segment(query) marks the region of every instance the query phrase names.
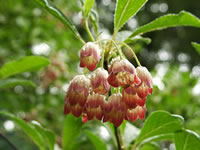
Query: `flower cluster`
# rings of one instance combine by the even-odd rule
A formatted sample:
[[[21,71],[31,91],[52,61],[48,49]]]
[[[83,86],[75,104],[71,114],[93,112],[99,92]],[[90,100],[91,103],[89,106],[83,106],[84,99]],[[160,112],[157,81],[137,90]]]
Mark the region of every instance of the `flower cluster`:
[[[144,119],[146,111],[145,103],[147,95],[152,93],[153,89],[152,84],[152,79],[151,75],[148,70],[144,67],[140,66],[136,68],[126,59],[123,59],[119,57],[113,58],[108,67],[108,71],[101,67],[96,68],[101,58],[101,51],[97,44],[89,42],[82,47],[80,54],[80,67],[85,67],[89,70],[94,72],[89,76],[83,75],[78,75],[74,77],[70,83],[65,99],[64,114],[72,113],[74,116],[78,117],[82,115],[83,122],[86,122],[95,118],[104,122],[108,121],[112,123],[117,127],[125,120],[129,120],[133,122],[139,118]]]

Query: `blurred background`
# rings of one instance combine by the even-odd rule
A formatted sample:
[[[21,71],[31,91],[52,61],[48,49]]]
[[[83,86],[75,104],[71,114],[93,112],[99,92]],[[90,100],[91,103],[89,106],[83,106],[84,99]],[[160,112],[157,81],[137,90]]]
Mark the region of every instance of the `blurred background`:
[[[39,6],[32,0],[0,0],[0,67],[9,61],[18,59],[28,55],[38,55],[46,57],[51,61],[51,64],[43,70],[33,73],[27,72],[16,76],[34,81],[37,85],[37,88],[17,86],[13,88],[5,89],[0,89],[0,110],[8,111],[28,121],[34,120],[40,123],[46,128],[51,129],[56,135],[56,139],[59,147],[63,135],[64,117],[63,110],[65,93],[69,82],[77,73],[81,73],[79,66],[79,51],[82,45],[69,31],[64,25]],[[142,65],[146,66],[152,73],[153,77],[154,87],[153,95],[148,97],[147,102],[147,115],[156,110],[163,110],[184,116],[185,122],[185,127],[199,133],[200,135],[200,56],[191,45],[191,41],[200,43],[200,29],[187,27],[178,27],[150,33],[144,35],[144,37],[149,37],[153,41],[149,44],[139,42],[131,45],[136,52]],[[133,31],[138,27],[147,23],[158,17],[168,13],[177,13],[183,10],[188,11],[200,18],[200,10],[196,0],[186,1],[178,0],[174,1],[160,0],[155,0],[148,2],[134,18],[130,19],[123,29]],[[0,131],[21,150],[35,150],[39,149],[35,145],[21,130],[17,128],[13,122],[0,116]],[[96,0],[97,9],[95,8],[99,14],[99,29],[101,33],[101,38],[110,38],[113,31],[113,16],[115,9],[115,1],[111,0]],[[87,41],[89,40],[88,36],[84,28],[81,10],[82,6],[80,0],[52,0],[53,3],[65,13],[71,20],[75,24],[83,38]],[[105,129],[96,125],[95,121],[88,124],[98,129],[99,133],[102,138],[106,138],[109,144],[109,135]],[[83,143],[81,150],[93,149],[91,144],[87,139],[83,138]],[[10,150],[11,148],[0,136],[0,150]],[[138,128],[142,126],[142,121],[137,121],[134,125]],[[130,57],[130,61],[134,60]]]

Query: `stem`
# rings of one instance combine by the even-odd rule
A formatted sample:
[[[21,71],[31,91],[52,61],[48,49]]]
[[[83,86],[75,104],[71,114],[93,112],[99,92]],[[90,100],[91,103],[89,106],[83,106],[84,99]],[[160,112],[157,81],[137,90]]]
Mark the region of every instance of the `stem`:
[[[15,147],[16,146],[12,144],[7,138],[8,137],[5,137],[0,131],[0,137],[2,137],[8,144],[9,146],[10,144],[10,148],[11,146],[13,150],[19,150]]]
[[[135,53],[129,45],[123,42],[120,42],[121,44],[125,46],[132,52],[133,56],[135,59],[138,65],[138,66],[142,66],[141,65]]]
[[[118,131],[116,126],[114,126],[114,131],[117,142],[118,150],[122,150],[119,137]]]
[[[136,150],[137,144],[136,142],[132,147],[131,150]]]
[[[102,49],[102,51],[101,62],[100,63],[102,68],[104,68],[104,57],[105,49],[104,51],[105,47],[105,44]]]
[[[88,20],[86,18],[85,23],[85,27],[88,34],[90,38],[93,42],[95,41],[89,28],[88,24]]]

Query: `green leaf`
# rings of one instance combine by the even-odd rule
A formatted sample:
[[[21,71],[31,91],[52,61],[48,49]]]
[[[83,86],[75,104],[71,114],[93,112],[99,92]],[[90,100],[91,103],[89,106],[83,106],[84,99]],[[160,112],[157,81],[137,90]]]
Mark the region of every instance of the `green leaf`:
[[[85,0],[84,7],[84,17],[87,18],[88,17],[90,12],[94,5],[95,1],[96,0]]]
[[[83,44],[85,43],[83,39],[81,37],[77,29],[76,28],[66,16],[57,8],[50,2],[47,0],[35,0],[35,2],[36,2],[42,7],[45,9],[55,17],[61,21],[74,35],[76,38],[80,40]]]
[[[178,14],[170,14],[162,16],[151,22],[143,26],[142,26],[135,30],[129,38],[137,35],[141,35],[145,33],[157,30],[159,30],[171,27],[181,26],[185,26],[198,27],[199,29],[200,25],[200,19],[190,13],[185,11],[182,11]]]
[[[117,0],[116,10],[115,12],[115,16],[114,25],[115,31],[118,31],[128,20],[129,19],[137,13],[147,1],[148,0]]]
[[[43,139],[39,132],[28,123],[21,119],[9,113],[5,112],[0,112],[0,114],[7,117],[11,120],[15,122],[15,124],[16,124],[23,129],[23,130],[34,142],[40,149],[41,150],[46,150]]]
[[[45,142],[48,146],[50,150],[54,150],[54,146],[56,142],[55,135],[53,132],[47,129],[46,129],[39,125],[35,123],[33,123],[34,126],[36,130],[40,133],[42,137],[45,141]]]
[[[38,56],[26,56],[21,59],[14,61],[12,61],[6,64],[1,68],[0,69],[0,78],[6,78],[12,75],[18,74],[21,73],[30,71],[37,70],[43,67],[48,65],[49,63],[49,62],[46,58]]]
[[[200,44],[196,43],[197,42],[192,42],[192,45],[196,50],[200,55]]]
[[[200,139],[199,134],[198,136],[195,132],[188,130],[181,130],[183,131],[176,132],[174,137],[175,141],[176,150],[200,150]]]
[[[85,133],[93,144],[96,150],[104,150],[108,149],[106,148],[106,144],[100,139],[101,138],[87,130],[85,130]]]
[[[89,17],[92,24],[93,25],[96,36],[98,36],[99,24],[99,18],[98,13],[94,10],[92,8],[91,13]]]
[[[10,88],[14,87],[18,85],[26,86],[30,86],[35,88],[36,86],[36,84],[31,81],[22,79],[6,79],[4,80],[0,80],[0,89]]]
[[[126,39],[124,42],[128,44],[133,44],[139,42],[141,42],[147,44],[147,45],[151,43],[151,39],[149,38],[147,38],[139,36],[134,36],[136,37]]]
[[[74,144],[76,144],[76,139],[80,134],[81,130],[81,126],[83,125],[81,120],[80,118],[76,118],[74,117],[70,114],[71,115],[67,115],[65,119],[64,127],[63,138],[63,150],[69,150],[73,148]]]
[[[136,141],[136,143],[140,143],[143,141],[149,139],[147,138],[152,138],[152,137],[161,135],[166,134],[172,133],[176,131],[181,129],[182,127],[183,118],[181,116],[175,115],[171,115],[170,113],[163,111],[156,111],[158,112],[153,112],[146,120],[142,129]]]
[[[160,150],[160,148],[158,144],[156,143],[149,143],[147,144],[146,144],[141,147],[140,146],[140,150]]]

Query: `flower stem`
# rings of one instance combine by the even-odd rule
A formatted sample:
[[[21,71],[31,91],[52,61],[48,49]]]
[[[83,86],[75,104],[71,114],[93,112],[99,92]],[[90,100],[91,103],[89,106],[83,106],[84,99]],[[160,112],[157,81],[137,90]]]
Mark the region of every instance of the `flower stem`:
[[[118,131],[116,126],[114,126],[114,131],[117,143],[118,149],[118,150],[122,150],[120,140]]]
[[[88,20],[86,18],[85,23],[85,27],[88,34],[90,38],[93,42],[95,41],[89,28],[88,24]]]
[[[135,53],[131,47],[127,44],[123,42],[120,42],[121,44],[125,46],[132,52],[133,56],[135,59],[138,65],[138,66],[142,66],[141,65]]]

